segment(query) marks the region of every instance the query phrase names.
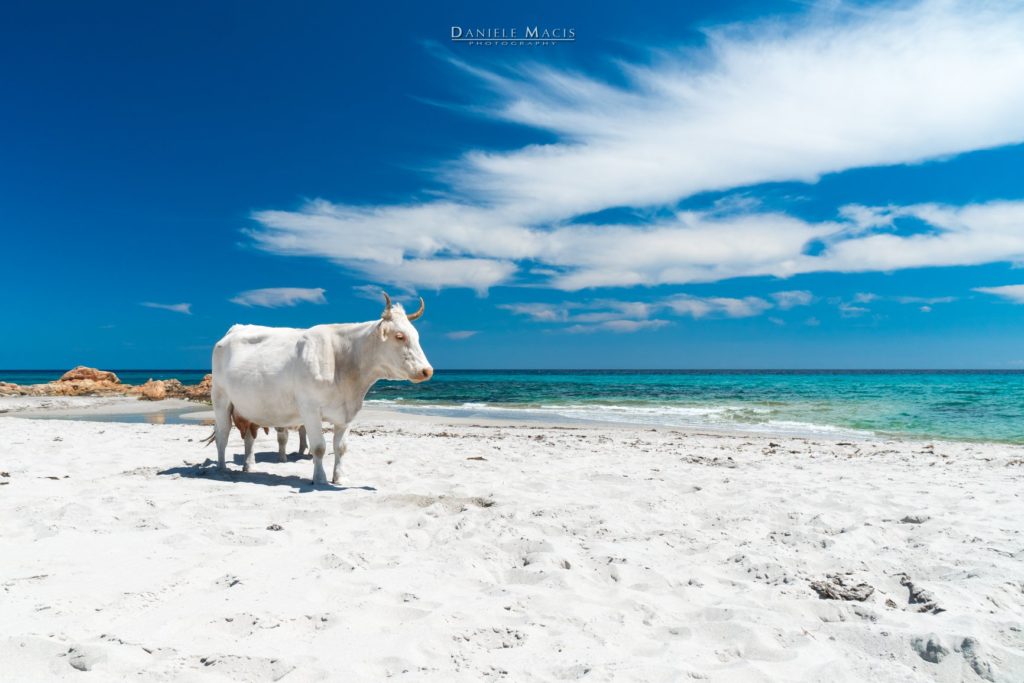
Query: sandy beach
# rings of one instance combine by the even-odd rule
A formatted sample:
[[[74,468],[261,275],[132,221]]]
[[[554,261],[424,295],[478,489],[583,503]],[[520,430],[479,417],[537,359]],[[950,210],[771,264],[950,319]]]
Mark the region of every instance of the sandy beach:
[[[257,440],[257,472],[240,473],[242,445],[236,431],[229,446],[237,461],[226,476],[211,468],[206,426],[1,417],[0,576],[3,594],[1,659],[7,680],[411,680],[1018,681],[1024,679],[1024,448],[997,445],[875,440],[852,442],[689,433],[673,430],[462,423],[376,411],[362,416],[350,438],[343,486],[312,489],[307,458],[277,464],[274,433]],[[834,575],[861,600],[822,599],[811,585]]]

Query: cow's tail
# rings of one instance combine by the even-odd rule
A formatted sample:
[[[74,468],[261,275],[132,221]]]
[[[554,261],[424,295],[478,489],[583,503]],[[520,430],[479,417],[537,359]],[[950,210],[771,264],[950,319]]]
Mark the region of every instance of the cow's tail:
[[[203,447],[207,447],[215,441],[216,437],[216,425],[213,431],[209,437],[205,439],[201,442]],[[230,426],[233,422],[234,418],[234,414],[233,403],[229,410],[229,429],[230,431]]]

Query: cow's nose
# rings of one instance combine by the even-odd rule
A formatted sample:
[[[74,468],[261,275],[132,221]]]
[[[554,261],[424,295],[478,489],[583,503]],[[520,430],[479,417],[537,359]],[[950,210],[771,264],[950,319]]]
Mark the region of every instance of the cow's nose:
[[[421,374],[424,380],[430,379],[433,374],[433,368],[428,366],[422,369]]]

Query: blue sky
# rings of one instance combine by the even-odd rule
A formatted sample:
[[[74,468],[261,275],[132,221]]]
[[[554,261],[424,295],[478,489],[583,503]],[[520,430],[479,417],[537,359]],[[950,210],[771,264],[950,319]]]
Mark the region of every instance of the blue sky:
[[[420,326],[425,350],[436,368],[608,367],[753,368],[1021,367],[1024,363],[1024,218],[1024,6],[948,3],[854,4],[761,3],[520,3],[500,9],[485,3],[304,3],[299,10],[276,3],[40,3],[7,3],[0,14],[0,218],[4,247],[0,368],[61,368],[80,363],[113,368],[208,367],[210,346],[234,322],[292,326],[370,319],[380,313],[379,288],[407,301],[422,294],[428,307]],[[545,46],[489,46],[450,42],[450,27],[575,28],[576,42]]]

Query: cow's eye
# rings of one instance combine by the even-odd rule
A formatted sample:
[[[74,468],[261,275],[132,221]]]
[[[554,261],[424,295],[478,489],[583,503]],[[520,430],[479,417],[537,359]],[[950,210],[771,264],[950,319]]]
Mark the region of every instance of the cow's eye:
[[[404,334],[399,332],[400,333],[396,333],[395,338],[400,341],[404,340],[405,339],[405,335]]]

